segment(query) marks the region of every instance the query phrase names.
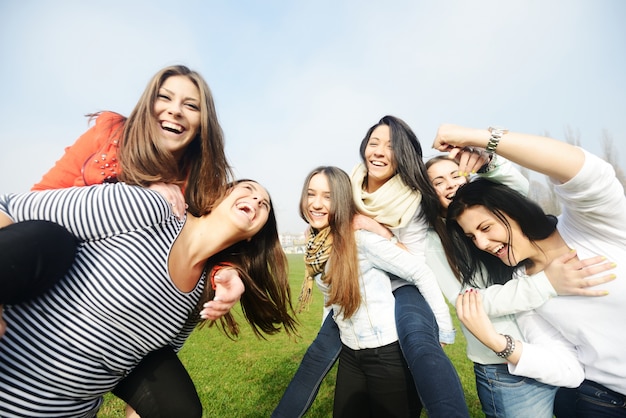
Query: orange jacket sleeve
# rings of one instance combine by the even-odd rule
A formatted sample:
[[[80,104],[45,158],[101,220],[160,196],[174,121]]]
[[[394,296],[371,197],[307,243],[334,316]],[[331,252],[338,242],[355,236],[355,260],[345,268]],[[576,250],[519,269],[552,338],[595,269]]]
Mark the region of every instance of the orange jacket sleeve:
[[[40,190],[64,188],[75,186],[82,186],[101,183],[118,175],[120,170],[117,158],[118,143],[121,136],[125,118],[121,115],[111,112],[103,112],[96,119],[96,124],[78,138],[74,144],[66,148],[64,154],[42,178],[39,183],[33,185],[32,190]]]

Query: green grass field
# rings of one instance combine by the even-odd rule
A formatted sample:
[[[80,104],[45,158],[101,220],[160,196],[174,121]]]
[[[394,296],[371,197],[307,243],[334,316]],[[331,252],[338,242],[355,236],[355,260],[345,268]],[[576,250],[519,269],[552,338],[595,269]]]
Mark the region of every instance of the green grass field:
[[[321,324],[322,294],[315,290],[311,310],[298,316],[300,338],[295,341],[283,333],[262,340],[255,337],[238,309],[235,310],[243,332],[237,341],[231,341],[214,328],[205,328],[195,331],[180,352],[180,357],[193,379],[203,404],[205,417],[269,417],[294,373],[309,343],[314,339]],[[476,393],[472,365],[465,355],[465,342],[462,333],[458,330],[456,343],[444,349],[456,367],[461,379],[472,417],[483,417]],[[306,417],[331,417],[335,375],[334,368],[325,380],[313,405]],[[292,296],[297,300],[304,272],[302,255],[289,255]],[[108,394],[98,416],[100,418],[113,418],[124,417],[124,403]],[[459,326],[454,314],[457,330]]]

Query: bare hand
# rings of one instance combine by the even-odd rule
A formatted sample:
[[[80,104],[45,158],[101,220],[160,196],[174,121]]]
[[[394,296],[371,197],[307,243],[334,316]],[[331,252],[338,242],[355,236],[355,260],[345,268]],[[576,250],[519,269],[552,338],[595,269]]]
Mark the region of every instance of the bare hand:
[[[13,221],[4,213],[0,212],[0,227],[4,227],[13,224]]]
[[[149,189],[157,192],[163,196],[170,204],[174,215],[181,219],[184,217],[186,210],[186,205],[183,194],[181,188],[177,185],[173,184],[169,184],[160,182],[152,184],[148,187]]]
[[[236,269],[228,267],[224,267],[216,274],[215,279],[216,287],[214,299],[204,304],[203,309],[200,313],[202,319],[214,320],[218,319],[230,311],[230,310],[240,299],[245,290],[245,287]]]
[[[601,256],[597,256],[582,260],[578,260],[576,251],[573,250],[557,258],[547,265],[544,271],[548,279],[556,291],[558,295],[599,296],[609,295],[607,290],[587,289],[599,285],[612,281],[616,278],[615,274],[609,274],[598,276],[601,273],[612,269],[616,267],[615,263],[607,261],[605,257]]]
[[[451,159],[456,159],[457,155],[463,148],[470,147],[485,147],[490,138],[490,134],[488,130],[477,129],[448,124],[442,124],[438,129],[432,148],[436,149],[442,152],[448,152]]]
[[[476,289],[469,289],[458,296],[456,303],[456,312],[459,319],[472,334],[486,346],[496,345],[500,344],[501,335],[495,329],[484,309],[482,305],[482,297]]]
[[[381,236],[384,238],[389,239],[394,235],[389,229],[372,218],[365,215],[359,213],[354,216],[352,224],[354,230],[366,230]]]
[[[459,150],[456,154],[456,161],[459,166],[459,172],[461,175],[468,176],[475,173],[489,161],[490,156],[484,149],[476,147],[466,147]]]

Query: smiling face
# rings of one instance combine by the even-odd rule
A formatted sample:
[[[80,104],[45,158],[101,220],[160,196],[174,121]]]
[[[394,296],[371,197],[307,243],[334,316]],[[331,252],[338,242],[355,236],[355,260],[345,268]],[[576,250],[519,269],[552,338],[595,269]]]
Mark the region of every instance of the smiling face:
[[[319,173],[312,176],[309,182],[307,189],[306,216],[309,221],[309,224],[314,228],[319,230],[329,226],[329,216],[331,209],[331,193],[327,176],[321,173]]]
[[[200,94],[198,89],[188,77],[176,75],[168,77],[159,88],[157,98],[154,104],[154,113],[161,132],[160,139],[167,150],[171,152],[177,159],[181,157],[189,143],[196,137],[200,128]]]
[[[268,220],[271,208],[269,195],[266,190],[259,184],[253,181],[243,181],[236,184],[222,202],[215,208],[214,212],[222,212],[232,223],[237,229],[241,235],[241,240],[250,238],[261,230]]]
[[[397,169],[393,153],[389,126],[384,124],[378,126],[372,131],[364,151],[364,155],[368,174],[367,181],[367,189],[369,193],[375,191],[379,188],[388,180],[395,175]]]
[[[454,160],[444,159],[435,161],[427,170],[428,176],[435,190],[441,204],[444,209],[448,209],[447,208],[454,197],[458,188],[467,183],[467,178],[458,174],[459,167]]]
[[[472,240],[476,247],[499,258],[504,263],[510,266],[515,266],[521,261],[536,255],[537,250],[523,233],[520,228],[518,223],[504,214],[506,220],[510,226],[509,228],[497,217],[493,213],[483,206],[473,206],[466,209],[458,216],[457,221],[459,225],[467,236]]]

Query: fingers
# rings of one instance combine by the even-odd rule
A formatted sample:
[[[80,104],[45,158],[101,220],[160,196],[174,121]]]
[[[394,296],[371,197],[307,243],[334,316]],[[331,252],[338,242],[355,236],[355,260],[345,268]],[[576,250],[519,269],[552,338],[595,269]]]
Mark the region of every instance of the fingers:
[[[580,281],[580,289],[572,293],[583,296],[605,296],[609,294],[609,292],[603,289],[588,289],[588,288],[598,286],[609,282],[616,279],[616,274],[608,274],[600,276],[596,276],[599,274],[613,269],[616,267],[616,263],[610,262],[603,256],[596,256],[591,258],[569,263],[573,263],[584,276]]]
[[[172,207],[173,212],[177,218],[182,219],[185,214],[187,206],[185,202],[184,197],[181,190],[176,185],[176,189],[172,189],[172,195],[170,195],[170,203]]]
[[[463,147],[457,155],[457,159],[459,166],[459,172],[461,175],[468,176],[477,172],[488,160],[488,154],[479,148],[473,147]]]
[[[462,149],[457,147],[453,147],[443,150],[439,150],[442,151],[448,151],[449,154],[448,155],[450,159],[452,159],[456,160],[458,155],[461,150]]]
[[[581,260],[577,260],[576,269],[584,269],[585,271],[592,272],[589,274],[596,274],[605,271],[609,270],[616,267],[615,263],[607,261],[606,257],[602,256],[597,256]]]
[[[238,273],[234,268],[228,267],[224,267],[219,270],[218,274],[215,275],[214,280],[216,286],[214,299],[204,304],[203,309],[200,313],[201,318],[207,320],[216,320],[229,312],[232,308],[240,299],[245,290],[245,287]]]
[[[202,309],[200,313],[200,317],[205,320],[216,320],[228,313],[235,303],[228,303],[216,301],[211,301],[204,304]]]
[[[465,292],[461,293],[457,299],[456,304],[457,315],[462,322],[465,319],[470,319],[476,315],[478,311],[478,309],[482,309],[482,305],[478,291],[478,290],[470,288],[465,290]]]
[[[172,210],[172,213],[180,219],[184,217],[187,208],[182,191],[178,185],[159,182],[151,184],[148,188],[157,192],[163,196],[169,203]]]

